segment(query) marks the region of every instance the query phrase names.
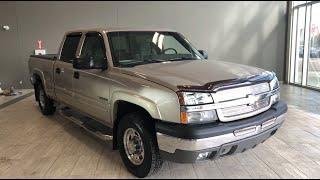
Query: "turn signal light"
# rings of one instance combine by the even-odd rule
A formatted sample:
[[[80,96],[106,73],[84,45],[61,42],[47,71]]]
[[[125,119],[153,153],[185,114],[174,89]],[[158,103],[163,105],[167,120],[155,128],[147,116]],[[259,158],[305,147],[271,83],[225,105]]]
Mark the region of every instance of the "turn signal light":
[[[181,123],[184,124],[188,124],[187,112],[181,112],[180,115]]]

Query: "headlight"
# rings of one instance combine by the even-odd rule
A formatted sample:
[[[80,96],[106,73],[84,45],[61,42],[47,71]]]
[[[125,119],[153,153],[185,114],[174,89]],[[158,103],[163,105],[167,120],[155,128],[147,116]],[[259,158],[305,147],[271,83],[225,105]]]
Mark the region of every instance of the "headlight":
[[[274,77],[270,83],[270,86],[271,90],[275,90],[275,89],[279,88],[279,82],[276,76],[274,76]]]
[[[280,99],[280,92],[278,92],[271,97],[271,102],[272,100],[271,104],[273,104],[279,101]]]
[[[181,113],[180,115],[181,123],[185,124],[196,123],[201,123],[206,122],[213,121],[217,120],[217,115],[215,110],[205,111],[201,110],[203,105],[213,103],[213,99],[210,93],[189,92],[179,92],[178,94],[179,100],[181,107]],[[194,111],[190,112],[186,110],[188,106],[195,108],[200,110],[198,111]]]
[[[207,93],[189,92],[180,92],[178,93],[180,104],[181,105],[197,105],[213,103],[213,100],[211,95],[209,94],[211,93]]]
[[[273,76],[275,77],[271,80],[270,85],[271,91],[274,90],[275,90],[279,88],[279,82],[276,76]],[[277,91],[272,97],[271,95],[271,104],[273,104],[279,101],[280,99],[280,93],[278,89]]]

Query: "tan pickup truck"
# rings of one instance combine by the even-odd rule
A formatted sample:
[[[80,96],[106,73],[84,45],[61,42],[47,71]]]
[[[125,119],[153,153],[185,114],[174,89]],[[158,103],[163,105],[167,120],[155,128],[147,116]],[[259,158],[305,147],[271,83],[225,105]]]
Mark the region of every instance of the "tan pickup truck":
[[[168,160],[183,163],[192,163],[197,161],[213,159],[223,156],[245,151],[263,142],[275,133],[284,121],[288,106],[280,100],[279,83],[274,73],[253,67],[214,60],[208,60],[207,54],[203,50],[198,50],[181,34],[172,30],[160,29],[106,29],[79,30],[66,33],[61,44],[58,54],[50,55],[31,55],[29,62],[30,77],[35,90],[35,97],[39,104],[41,111],[44,115],[50,115],[54,113],[57,107],[58,112],[101,139],[113,141],[114,149],[119,149],[122,160],[129,171],[137,177],[144,177],[156,172],[161,167],[163,160]]]

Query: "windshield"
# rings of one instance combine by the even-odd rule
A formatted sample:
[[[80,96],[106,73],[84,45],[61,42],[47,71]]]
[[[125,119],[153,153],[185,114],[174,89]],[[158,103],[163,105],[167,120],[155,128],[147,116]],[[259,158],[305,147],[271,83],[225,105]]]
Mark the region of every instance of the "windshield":
[[[115,67],[130,67],[138,65],[171,61],[194,60],[204,59],[200,53],[194,48],[191,45],[183,36],[178,33],[174,32],[166,32],[144,31],[121,32],[109,32],[108,35],[113,62]]]

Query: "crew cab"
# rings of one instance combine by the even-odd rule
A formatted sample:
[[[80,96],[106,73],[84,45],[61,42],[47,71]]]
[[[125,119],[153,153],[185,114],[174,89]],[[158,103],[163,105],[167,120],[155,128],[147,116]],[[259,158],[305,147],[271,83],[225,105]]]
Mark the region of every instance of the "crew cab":
[[[276,133],[285,120],[287,109],[286,103],[280,100],[280,86],[275,73],[254,67],[210,59],[205,51],[196,49],[184,35],[173,30],[161,29],[128,29],[102,28],[96,29],[79,30],[67,32],[64,36],[57,54],[41,55],[31,55],[29,62],[30,78],[35,90],[35,98],[39,105],[41,112],[45,115],[51,115],[57,110],[60,115],[74,122],[99,138],[112,141],[114,149],[119,149],[122,160],[128,170],[137,177],[145,177],[158,171],[164,160],[186,163],[192,163],[203,160],[209,160],[241,152],[254,147]]]

